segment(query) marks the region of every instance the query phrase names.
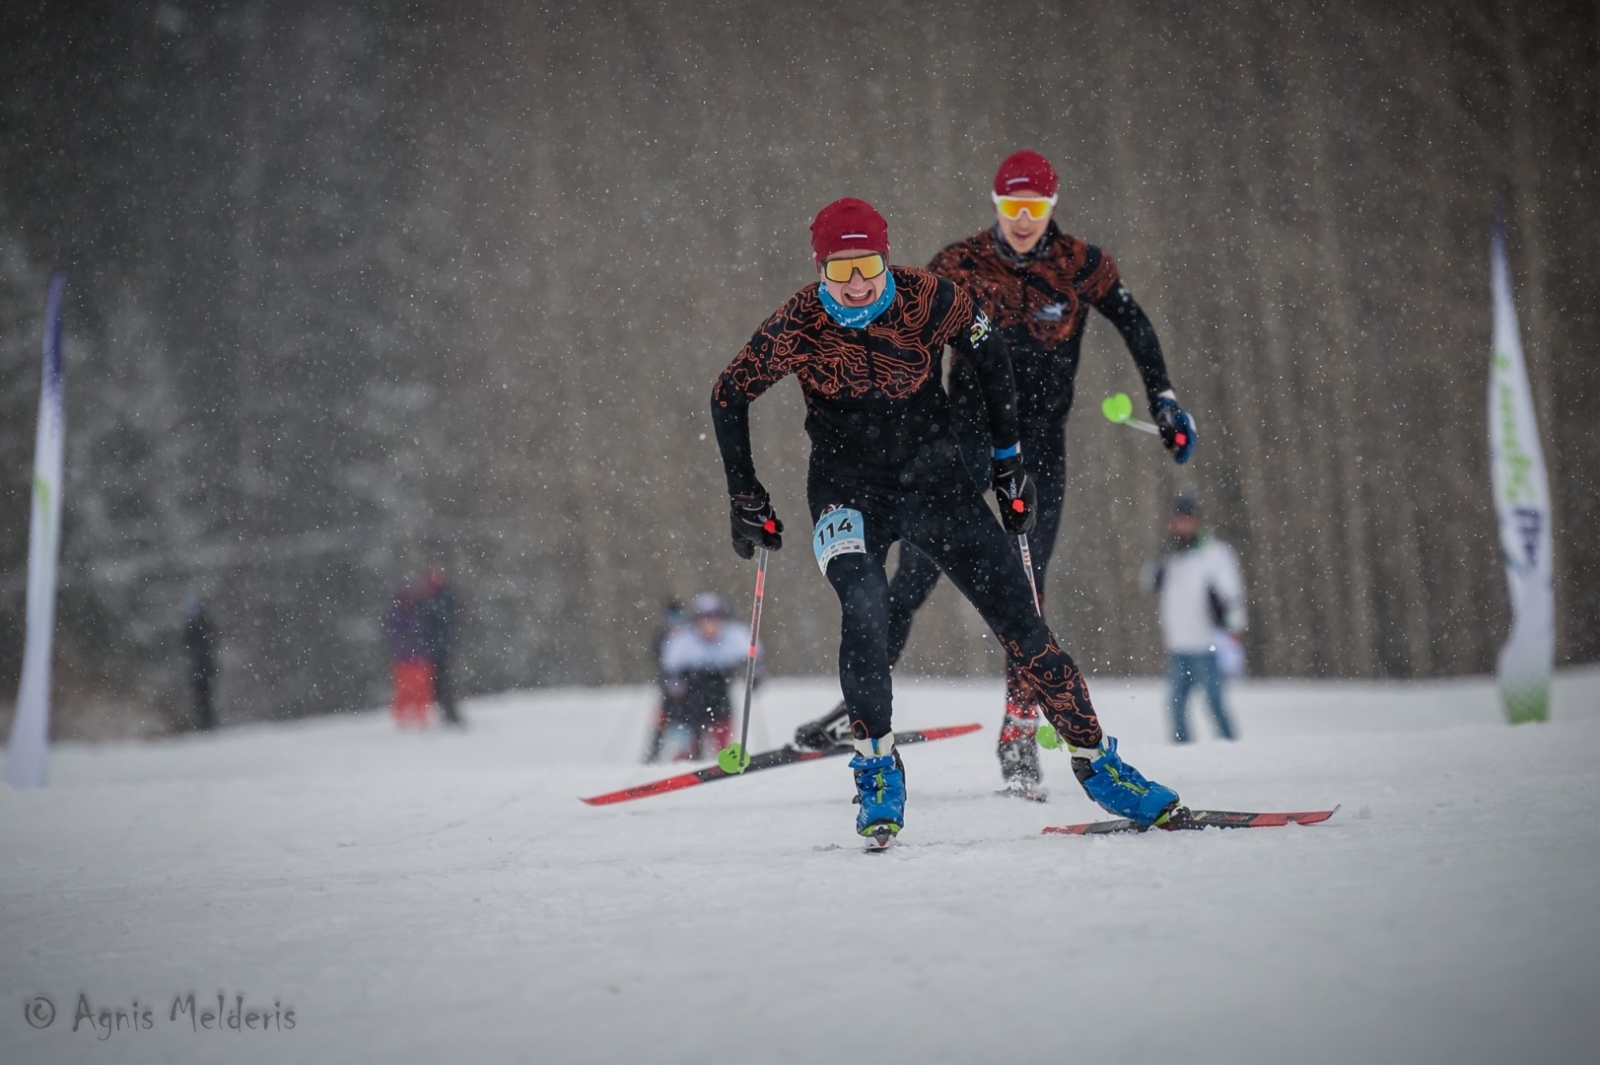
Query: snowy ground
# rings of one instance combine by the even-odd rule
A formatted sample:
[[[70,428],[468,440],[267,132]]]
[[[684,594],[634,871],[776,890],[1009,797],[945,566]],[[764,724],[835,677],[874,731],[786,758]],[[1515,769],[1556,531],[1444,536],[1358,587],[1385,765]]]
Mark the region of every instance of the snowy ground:
[[[1559,677],[1555,721],[1512,729],[1500,723],[1488,681],[1405,684],[1248,683],[1235,691],[1241,743],[1163,744],[1158,684],[1109,680],[1092,685],[1102,716],[1132,762],[1202,806],[1291,809],[1345,804],[1334,821],[1315,827],[1091,839],[1039,835],[1040,827],[1095,818],[1059,755],[1045,763],[1056,797],[1042,807],[993,797],[997,683],[901,682],[898,725],[984,722],[983,733],[906,751],[911,799],[903,847],[881,857],[857,854],[845,766],[825,761],[613,808],[589,809],[574,798],[653,778],[660,770],[638,766],[650,695],[641,688],[520,694],[469,702],[470,732],[397,735],[379,713],[154,742],[55,750],[49,789],[0,797],[0,1062],[1223,1062],[1595,1062],[1600,1054],[1600,669]],[[771,742],[831,702],[827,681],[775,681],[760,695],[753,739]],[[81,995],[93,1011],[151,1009],[149,1027],[71,1031]],[[226,995],[221,1032],[169,1017],[174,997],[193,993],[200,1013]],[[267,1031],[227,1028],[238,998],[277,1017]]]

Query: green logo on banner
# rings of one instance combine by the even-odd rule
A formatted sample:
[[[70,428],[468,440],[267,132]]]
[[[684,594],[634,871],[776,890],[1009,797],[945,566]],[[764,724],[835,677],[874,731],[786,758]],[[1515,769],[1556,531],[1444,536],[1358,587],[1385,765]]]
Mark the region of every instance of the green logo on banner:
[[[1534,496],[1530,479],[1534,461],[1521,449],[1513,391],[1509,385],[1503,383],[1498,386],[1499,413],[1501,422],[1502,452],[1500,459],[1505,473],[1504,494],[1506,503],[1533,502]],[[1502,369],[1508,368],[1510,362],[1504,354],[1496,353],[1496,364]]]

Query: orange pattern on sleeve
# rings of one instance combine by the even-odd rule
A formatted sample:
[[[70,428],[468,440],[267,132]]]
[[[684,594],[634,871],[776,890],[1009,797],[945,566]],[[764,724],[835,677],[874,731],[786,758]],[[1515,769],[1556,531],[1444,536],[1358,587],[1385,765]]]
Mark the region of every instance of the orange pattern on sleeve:
[[[999,329],[1023,327],[1038,341],[1052,347],[1064,344],[1084,328],[1089,306],[1107,296],[1121,279],[1112,256],[1077,238],[1059,231],[1053,234],[1048,254],[1025,267],[1032,280],[1025,280],[1020,268],[1011,266],[999,256],[992,232],[988,230],[943,249],[929,265],[929,269],[967,289]]]
[[[752,400],[790,373],[797,374],[804,393],[827,398],[859,399],[875,389],[889,399],[906,399],[928,385],[943,345],[969,325],[974,312],[971,299],[958,290],[956,304],[965,306],[965,319],[953,306],[940,323],[932,323],[940,278],[919,269],[895,267],[896,299],[889,310],[863,332],[875,340],[870,366],[861,331],[841,327],[830,318],[818,295],[818,284],[809,285],[764,323],[719,378],[715,393],[718,403],[727,405],[724,389],[730,387]]]

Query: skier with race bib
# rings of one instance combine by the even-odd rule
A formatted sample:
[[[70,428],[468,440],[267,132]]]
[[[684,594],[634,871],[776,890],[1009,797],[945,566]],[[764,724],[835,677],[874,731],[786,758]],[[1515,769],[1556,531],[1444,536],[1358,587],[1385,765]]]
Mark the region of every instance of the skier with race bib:
[[[1015,382],[1021,449],[1038,494],[1038,519],[1029,544],[1035,583],[1041,597],[1060,522],[1065,486],[1064,436],[1089,308],[1093,307],[1118,329],[1139,371],[1153,418],[1179,465],[1187,461],[1195,448],[1194,422],[1176,401],[1155,330],[1123,282],[1113,259],[1099,248],[1063,232],[1052,219],[1060,182],[1050,162],[1035,151],[1015,151],[1000,164],[992,186],[996,225],[938,252],[927,269],[966,288],[1006,343]],[[1044,800],[1035,736],[1040,709],[1016,666],[1007,666],[1004,714],[997,749],[1007,794]],[[890,585],[888,650],[891,665],[898,660],[908,638],[914,613],[928,598],[940,578],[940,567],[927,554],[902,544],[899,566]],[[989,426],[976,367],[957,355],[952,364],[950,392],[956,436],[975,478],[986,470]],[[843,707],[797,730],[797,744],[824,748],[838,740],[844,718]]]
[[[1011,365],[1003,339],[964,288],[921,269],[888,266],[888,225],[871,204],[847,197],[825,206],[812,223],[812,250],[820,281],[802,289],[764,323],[719,377],[712,394],[712,413],[730,494],[733,546],[742,558],[781,547],[783,526],[753,467],[748,406],[774,384],[792,373],[800,380],[812,446],[807,485],[813,552],[841,603],[840,677],[855,755],[850,763],[858,791],[857,831],[882,846],[904,826],[905,770],[892,733],[889,581],[884,566],[888,548],[897,540],[916,547],[948,575],[993,630],[1020,682],[1069,748],[1075,774],[1092,800],[1119,816],[1158,825],[1180,809],[1175,791],[1145,779],[1118,756],[1115,740],[1103,735],[1081,673],[1040,617],[1010,537],[1034,527],[1037,492],[1024,465]],[[947,344],[968,364],[985,417],[991,479],[1005,531],[986,505],[951,432],[951,404],[942,384],[942,351]]]

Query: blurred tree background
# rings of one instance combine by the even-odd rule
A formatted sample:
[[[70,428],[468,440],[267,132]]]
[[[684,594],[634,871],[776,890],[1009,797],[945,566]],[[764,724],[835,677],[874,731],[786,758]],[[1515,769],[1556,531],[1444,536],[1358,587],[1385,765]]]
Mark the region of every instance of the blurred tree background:
[[[1220,535],[1238,545],[1251,591],[1253,670],[1353,678],[1489,671],[1508,620],[1485,458],[1490,196],[1505,195],[1520,313],[1554,492],[1559,662],[1600,658],[1599,332],[1600,4],[1510,2],[927,3],[599,2],[588,4],[32,1],[0,8],[0,699],[11,699],[19,667],[41,314],[49,269],[67,270],[68,452],[59,644],[59,735],[159,730],[182,720],[188,700],[180,638],[184,596],[204,594],[223,635],[222,719],[294,716],[382,702],[387,666],[377,621],[400,575],[444,564],[469,606],[460,659],[469,689],[646,680],[654,672],[648,643],[663,598],[714,587],[743,609],[752,573],[728,550],[723,483],[706,412],[712,379],[769,311],[810,279],[808,220],[836,195],[864,195],[889,217],[896,262],[916,264],[992,219],[986,189],[998,160],[1020,146],[1044,151],[1063,175],[1059,223],[1113,253],[1163,339],[1175,385],[1201,426],[1198,461],[1180,470],[1147,438],[1105,423],[1097,401],[1138,381],[1113,329],[1092,317],[1069,440],[1068,511],[1048,593],[1052,623],[1091,673],[1154,673],[1160,661],[1153,605],[1136,586],[1177,487],[1198,493]],[[801,403],[788,383],[756,407],[758,464],[796,541],[775,559],[766,622],[775,670],[826,674],[834,666],[837,608],[805,547]],[[945,585],[919,620],[906,671],[998,673],[978,618]]]

